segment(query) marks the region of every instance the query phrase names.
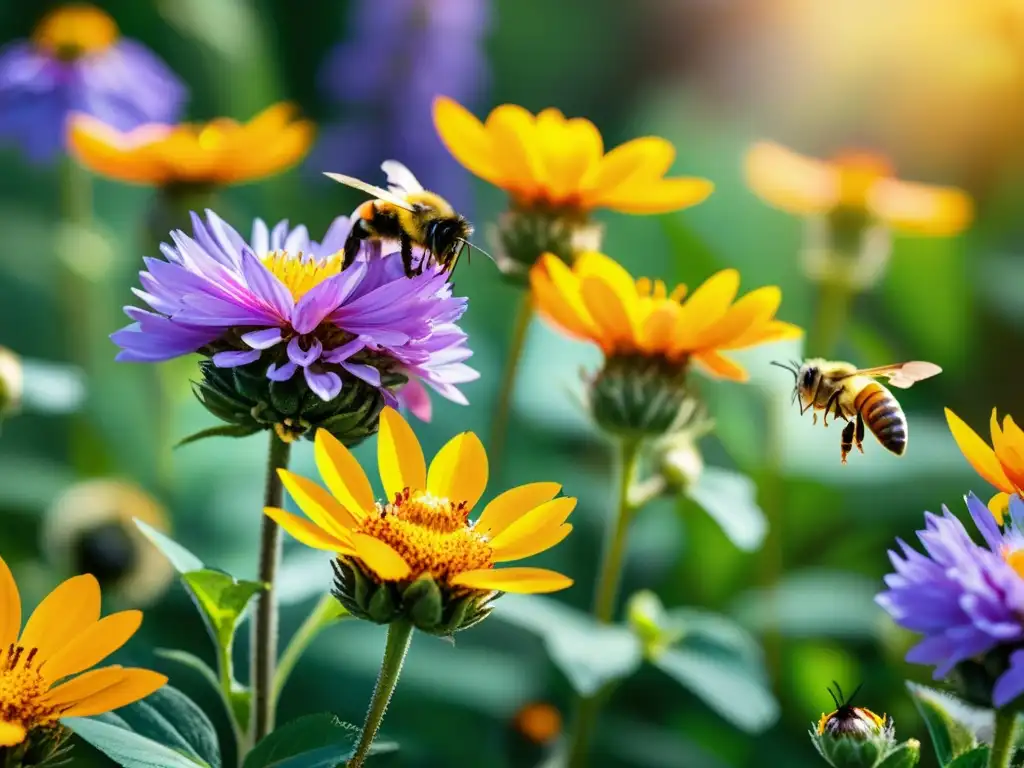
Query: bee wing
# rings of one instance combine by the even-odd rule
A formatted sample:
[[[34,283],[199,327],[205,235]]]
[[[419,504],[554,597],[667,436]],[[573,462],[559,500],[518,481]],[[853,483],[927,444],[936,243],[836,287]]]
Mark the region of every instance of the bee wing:
[[[334,173],[324,172],[326,176],[340,183],[354,188],[364,192],[375,198],[382,200],[407,210],[413,210],[412,205],[407,201],[393,192],[375,186],[352,177]]]
[[[381,164],[381,168],[386,174],[389,187],[393,193],[400,195],[424,191],[424,187],[420,184],[412,172],[403,164],[396,160],[386,160]]]
[[[911,361],[909,362],[858,370],[849,375],[863,375],[877,377],[886,376],[890,385],[899,388],[908,388],[917,382],[937,375],[943,371],[938,365],[923,361]]]

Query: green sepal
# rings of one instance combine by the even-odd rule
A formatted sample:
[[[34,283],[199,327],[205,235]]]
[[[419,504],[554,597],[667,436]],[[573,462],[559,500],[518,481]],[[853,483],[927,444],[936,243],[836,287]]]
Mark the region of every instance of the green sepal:
[[[408,614],[416,625],[436,626],[441,622],[442,614],[442,602],[441,593],[435,581],[429,576],[422,576],[405,589],[403,596]]]
[[[68,740],[71,731],[58,723],[50,727],[32,729],[25,740],[19,744],[8,747],[0,747],[0,768],[53,768],[70,762],[69,754],[72,746]]]
[[[621,355],[608,358],[604,366],[590,383],[589,400],[592,415],[596,423],[608,433],[626,438],[659,437],[678,427],[687,414],[693,410],[686,382],[686,362],[670,363],[666,360],[642,355]]]
[[[395,617],[397,613],[394,599],[391,588],[388,585],[384,584],[379,586],[374,592],[367,606],[367,611],[371,620],[377,623],[390,623]]]
[[[251,427],[238,425],[221,425],[202,430],[184,438],[175,444],[174,448],[178,448],[203,439],[214,437],[232,437],[237,438],[246,437],[256,433],[260,429]]]
[[[909,740],[893,748],[885,758],[878,764],[878,768],[914,768],[918,763],[920,759],[920,743],[915,739],[909,739]]]
[[[498,244],[495,259],[500,270],[506,278],[519,284],[526,283],[530,269],[544,253],[551,253],[570,266],[579,252],[600,250],[603,233],[603,225],[591,221],[572,210],[515,208],[501,215],[497,226]]]

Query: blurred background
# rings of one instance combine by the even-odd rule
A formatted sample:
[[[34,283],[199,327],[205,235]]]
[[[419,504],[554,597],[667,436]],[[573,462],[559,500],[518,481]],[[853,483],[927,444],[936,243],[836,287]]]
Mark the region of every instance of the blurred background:
[[[825,430],[789,409],[789,376],[766,362],[800,356],[798,344],[737,356],[752,372],[751,384],[698,382],[718,426],[701,444],[707,464],[774,481],[768,545],[744,552],[693,502],[661,500],[643,511],[632,532],[623,594],[651,588],[668,607],[691,606],[729,615],[768,642],[767,663],[781,707],[780,720],[761,734],[744,734],[677,683],[647,666],[617,689],[604,712],[593,764],[613,768],[817,766],[806,728],[832,705],[825,688],[834,679],[848,690],[864,684],[857,703],[894,716],[899,737],[922,739],[925,766],[936,765],[903,680],[927,681],[927,672],[901,661],[911,641],[873,604],[895,536],[911,540],[925,510],[962,509],[964,492],[992,493],[963,460],[946,427],[941,408],[948,405],[984,436],[990,408],[1023,416],[1024,266],[1020,209],[1024,192],[1024,13],[1017,2],[945,0],[773,0],[322,0],[99,0],[125,34],[151,47],[187,83],[189,120],[247,119],[273,102],[290,99],[318,128],[316,143],[302,165],[273,179],[220,191],[215,209],[245,234],[253,217],[306,223],[315,239],[360,200],[319,175],[327,169],[379,182],[379,161],[396,156],[486,230],[506,205],[504,194],[475,179],[449,158],[434,134],[429,107],[434,94],[451,95],[479,115],[506,101],[537,111],[548,106],[595,121],[609,147],[641,135],[664,135],[678,148],[673,174],[708,177],[718,188],[706,203],[680,214],[657,217],[606,216],[605,250],[634,273],[694,285],[725,265],[741,270],[743,291],[773,283],[784,290],[780,318],[809,327],[815,322],[815,288],[801,272],[802,221],[764,205],[744,184],[743,158],[752,141],[771,139],[818,158],[852,146],[883,152],[903,179],[959,186],[976,199],[976,222],[965,235],[947,239],[896,238],[889,268],[877,286],[857,298],[835,355],[866,366],[920,358],[941,364],[943,375],[900,396],[911,423],[908,454],[897,460],[871,440],[842,467],[838,429]],[[176,646],[213,661],[201,619],[151,547],[117,534],[117,517],[166,518],[174,536],[212,567],[254,577],[265,439],[213,439],[171,451],[172,443],[213,423],[189,391],[194,359],[151,367],[116,363],[108,334],[120,327],[144,255],[156,256],[146,229],[157,192],[96,178],[92,189],[96,224],[72,240],[60,220],[59,164],[33,164],[9,143],[0,147],[0,343],[25,359],[24,411],[5,420],[0,435],[0,548],[32,605],[70,571],[106,563],[112,604],[146,604],[144,629],[131,645],[133,660],[167,672],[228,733],[219,706],[193,672],[151,655],[153,648]],[[538,764],[558,717],[516,718],[526,704],[546,701],[567,717],[572,689],[537,637],[497,617],[447,643],[418,635],[383,731],[403,746],[393,765],[517,768]],[[580,500],[574,534],[541,560],[577,579],[557,600],[587,610],[606,521],[615,498],[612,452],[574,402],[580,368],[598,364],[598,354],[534,322],[521,369],[504,467],[492,468],[490,492],[534,480],[556,480]],[[464,321],[481,379],[466,386],[468,409],[435,398],[434,422],[415,426],[428,456],[458,430],[488,431],[520,291],[483,258],[460,268],[455,291],[471,297]],[[360,723],[383,651],[383,628],[345,621],[319,637],[285,690],[280,719],[327,709]],[[328,562],[288,540],[282,586],[284,637],[293,632],[329,582]],[[29,37],[44,3],[2,3],[0,42]],[[67,351],[69,301],[86,333]],[[313,474],[311,445],[296,449],[293,470]],[[78,279],[68,293],[60,254],[72,254]],[[372,470],[376,445],[371,439],[356,452]],[[61,494],[91,477],[118,483],[77,487],[70,499]],[[245,631],[235,652],[245,660]]]

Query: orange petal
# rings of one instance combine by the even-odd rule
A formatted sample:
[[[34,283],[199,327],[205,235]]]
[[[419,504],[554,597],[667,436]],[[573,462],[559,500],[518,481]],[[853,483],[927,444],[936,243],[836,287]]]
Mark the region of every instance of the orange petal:
[[[131,134],[123,134],[91,116],[77,114],[71,116],[68,122],[67,137],[69,152],[80,164],[99,175],[128,183],[158,184],[166,179],[163,168],[157,163],[148,148],[134,140]],[[164,132],[170,129],[158,126]]]
[[[5,561],[0,556],[0,649],[5,649],[17,640],[21,621],[21,607],[20,596],[17,585],[9,568]]]
[[[45,703],[59,708],[66,707],[96,694],[115,685],[124,678],[125,669],[118,665],[115,665],[88,671],[50,689],[42,698]]]
[[[552,202],[559,202],[571,197],[579,191],[582,180],[592,167],[597,167],[603,152],[603,145],[600,133],[590,121],[579,118],[567,121],[558,110],[545,110],[537,116],[536,131]]]
[[[378,466],[387,499],[391,500],[407,487],[413,491],[426,489],[426,464],[422,449],[411,427],[397,411],[390,407],[386,407],[381,411],[378,436]]]
[[[472,509],[479,500],[485,490],[488,478],[488,461],[486,452],[479,438],[473,432],[465,432],[454,437],[436,454],[429,467],[426,487],[429,493],[440,498],[446,498],[455,503],[466,502],[468,511]]]
[[[671,142],[659,137],[641,137],[627,142],[609,151],[580,183],[585,190],[584,201],[587,207],[596,207],[595,201],[613,193],[619,188],[639,178],[655,179],[661,177],[671,166],[675,158],[675,150]]]
[[[725,269],[713,275],[698,287],[682,307],[678,320],[674,349],[679,352],[697,349],[697,342],[703,330],[716,324],[724,317],[738,290],[740,279],[739,271],[732,269]]]
[[[699,204],[709,197],[714,189],[714,183],[705,179],[684,177],[654,180],[639,180],[596,197],[592,201],[594,207],[602,207],[628,214],[656,214],[676,211]]]
[[[775,143],[759,142],[750,149],[745,160],[745,169],[748,185],[754,193],[771,205],[788,212],[802,215],[828,211],[838,203],[839,183],[835,170],[825,162],[800,155]]]
[[[525,196],[531,196],[538,193],[546,181],[537,140],[535,118],[530,112],[517,105],[505,104],[494,109],[487,118],[485,128],[495,148],[495,162],[501,170],[504,183],[509,190]]]
[[[543,268],[555,290],[565,304],[566,310],[577,317],[579,325],[587,330],[587,337],[597,340],[600,332],[597,326],[586,307],[582,299],[579,278],[557,257],[550,254],[543,254],[539,264],[534,269]]]
[[[264,507],[264,513],[276,522],[294,538],[298,541],[312,548],[343,554],[352,554],[354,550],[350,536],[344,539],[336,537],[326,531],[304,519],[280,509],[271,507]]]
[[[574,309],[575,305],[565,299],[555,286],[543,264],[544,258],[558,258],[545,254],[540,263],[535,264],[529,272],[534,307],[540,315],[565,334],[580,340],[594,341],[594,330],[589,317],[583,319]]]
[[[17,745],[23,742],[27,734],[25,728],[17,723],[0,720],[0,747],[8,747]]]
[[[1004,492],[1012,493],[1014,489],[1002,467],[993,449],[959,417],[948,408],[944,408],[947,421],[953,437],[964,456],[980,476],[992,485]],[[993,409],[993,419],[995,419],[995,409]]]
[[[647,352],[666,352],[671,348],[673,340],[673,333],[682,311],[678,304],[666,302],[652,311],[643,321],[640,336],[641,347]]]
[[[551,482],[537,482],[516,487],[504,492],[488,503],[474,525],[474,530],[481,534],[488,534],[493,538],[497,536],[518,518],[555,497],[562,488],[559,484]]]
[[[67,579],[52,591],[37,607],[26,624],[19,643],[27,648],[38,648],[37,662],[42,663],[75,639],[85,629],[99,620],[101,595],[97,580],[90,573]]]
[[[1024,436],[1013,420],[1008,414],[1004,419],[1002,433],[993,432],[993,447],[1006,476],[1015,489],[1024,488]]]
[[[451,580],[452,585],[468,587],[472,589],[528,594],[546,593],[558,591],[572,586],[573,580],[557,572],[539,568],[515,567],[503,569],[483,569],[465,572],[458,575]]]
[[[169,682],[166,676],[146,669],[128,668],[121,670],[121,678],[116,683],[79,700],[62,713],[62,717],[88,717],[112,711],[145,698]]]
[[[571,524],[566,523],[556,526],[551,526],[538,532],[533,535],[502,547],[500,551],[495,550],[493,554],[493,563],[500,563],[528,558],[552,548],[566,538],[573,528]]]
[[[723,343],[719,348],[728,350],[741,349],[761,344],[790,339],[800,338],[804,334],[804,330],[799,326],[782,321],[774,320],[767,323],[753,326],[740,336],[727,343]]]
[[[411,573],[411,569],[402,556],[387,543],[366,534],[356,533],[353,537],[356,556],[380,578],[386,581],[399,581],[408,577]]]
[[[634,349],[639,346],[636,319],[636,300],[623,302],[621,297],[610,284],[597,277],[586,276],[581,279],[581,294],[588,312],[594,320],[599,330],[599,342],[606,352],[611,352],[617,348]]]
[[[868,197],[868,207],[876,216],[894,229],[920,235],[947,236],[958,234],[968,227],[973,218],[973,202],[967,194],[957,188],[937,187],[884,178],[873,185]]]
[[[489,544],[497,555],[501,555],[504,550],[518,547],[549,529],[556,528],[564,523],[576,506],[578,500],[570,496],[553,499],[525,512],[512,522],[501,532],[493,536]]]
[[[41,671],[49,681],[54,682],[92,667],[102,661],[121,647],[135,634],[142,622],[142,612],[137,610],[128,610],[107,616],[86,629],[60,651],[56,653],[43,664]]]
[[[747,372],[742,366],[717,352],[712,350],[706,350],[694,355],[693,360],[714,376],[738,382],[744,382],[748,380],[749,376]]]
[[[375,500],[372,488],[366,474],[349,449],[326,430],[318,429],[315,439],[315,460],[321,476],[331,492],[351,515],[361,521],[367,512],[374,510]]]
[[[730,307],[720,321],[705,329],[699,336],[695,344],[696,348],[712,349],[719,348],[740,337],[752,328],[765,324],[772,318],[780,305],[782,296],[781,291],[777,286],[767,286],[755,290],[742,297]]]
[[[314,482],[284,469],[278,469],[278,475],[289,494],[305,515],[319,527],[335,538],[344,539],[352,529],[357,528],[359,524],[355,517],[330,494]]]
[[[493,143],[482,123],[466,109],[450,98],[440,96],[435,99],[433,106],[434,125],[442,142],[455,159],[469,171],[488,182],[500,187],[506,186],[504,174],[500,166],[495,160],[495,151]]]

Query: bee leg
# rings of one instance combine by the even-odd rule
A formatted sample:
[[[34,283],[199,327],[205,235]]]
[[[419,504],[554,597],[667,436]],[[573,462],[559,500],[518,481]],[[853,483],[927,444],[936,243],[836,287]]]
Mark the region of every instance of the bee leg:
[[[343,269],[350,267],[354,262],[363,241],[370,237],[371,233],[366,227],[363,220],[359,219],[354,224],[343,246],[344,254]]]
[[[865,433],[865,426],[862,415],[858,412],[856,420],[855,443],[858,450],[863,453],[862,443]]]
[[[830,410],[835,404],[835,412],[836,416],[840,415],[838,404],[839,390],[837,390],[831,395],[824,408],[823,425],[827,427],[827,418]]]
[[[812,424],[815,425],[817,424],[818,416],[817,412],[815,410],[812,414]]]
[[[413,262],[412,241],[404,232],[400,237],[401,254],[406,275],[410,277],[420,273],[413,268]],[[422,271],[422,265],[419,270]]]
[[[853,442],[855,431],[855,422],[849,421],[843,431],[841,441],[842,463],[847,464],[847,457],[853,446]]]

